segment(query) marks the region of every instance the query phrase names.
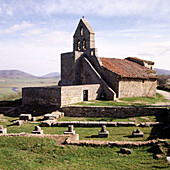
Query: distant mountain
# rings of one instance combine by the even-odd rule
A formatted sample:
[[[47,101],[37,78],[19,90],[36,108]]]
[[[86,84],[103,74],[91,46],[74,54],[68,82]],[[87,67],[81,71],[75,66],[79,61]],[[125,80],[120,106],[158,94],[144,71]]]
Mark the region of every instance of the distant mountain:
[[[18,79],[24,79],[22,78],[26,79],[31,78],[36,78],[34,75],[26,73],[22,71],[18,70],[0,70],[0,78],[4,78],[13,79],[17,78]]]
[[[56,72],[52,72],[52,73],[47,74],[41,77],[46,78],[59,78],[60,77],[60,73]]]
[[[155,74],[163,74],[170,75],[170,70],[161,69],[155,68],[155,70],[157,73]]]

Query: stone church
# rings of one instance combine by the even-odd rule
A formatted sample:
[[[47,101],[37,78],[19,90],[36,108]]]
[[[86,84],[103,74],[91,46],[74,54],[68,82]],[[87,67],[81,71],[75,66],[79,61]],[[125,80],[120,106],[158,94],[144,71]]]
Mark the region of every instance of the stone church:
[[[154,62],[140,59],[133,57],[128,57],[124,59],[110,58],[99,57],[98,54],[97,48],[95,48],[95,33],[91,27],[86,20],[82,18],[79,23],[73,37],[73,52],[61,53],[61,79],[58,87],[49,87],[27,88],[23,88],[23,103],[26,104],[36,103],[39,104],[46,104],[46,103],[60,106],[68,104],[90,100],[100,99],[103,100],[113,100],[117,98],[132,97],[156,97],[156,83],[157,83],[154,69],[153,68]]]

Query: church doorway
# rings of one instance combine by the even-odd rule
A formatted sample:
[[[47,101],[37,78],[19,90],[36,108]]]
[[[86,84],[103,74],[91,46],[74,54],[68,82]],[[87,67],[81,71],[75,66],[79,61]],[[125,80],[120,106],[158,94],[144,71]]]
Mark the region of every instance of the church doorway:
[[[83,90],[83,101],[88,101],[88,90]]]

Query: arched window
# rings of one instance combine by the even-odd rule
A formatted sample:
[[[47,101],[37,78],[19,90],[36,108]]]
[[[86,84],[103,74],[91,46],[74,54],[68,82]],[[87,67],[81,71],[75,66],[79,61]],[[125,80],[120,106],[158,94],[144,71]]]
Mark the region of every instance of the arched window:
[[[82,28],[81,26],[80,31],[81,37],[83,34],[83,26]]]
[[[86,42],[85,37],[82,42],[82,46],[83,50],[86,50]]]
[[[77,50],[80,51],[81,47],[80,48],[81,43],[80,45],[80,40],[78,40],[77,43]]]

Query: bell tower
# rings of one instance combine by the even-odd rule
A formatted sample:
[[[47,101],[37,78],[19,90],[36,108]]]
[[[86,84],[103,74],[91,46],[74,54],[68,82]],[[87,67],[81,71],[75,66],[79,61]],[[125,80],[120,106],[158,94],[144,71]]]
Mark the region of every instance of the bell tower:
[[[87,51],[85,50],[89,49],[95,48],[95,34],[93,30],[86,20],[83,18],[81,18],[76,30],[74,35],[73,38],[73,51],[77,51],[82,52]]]

